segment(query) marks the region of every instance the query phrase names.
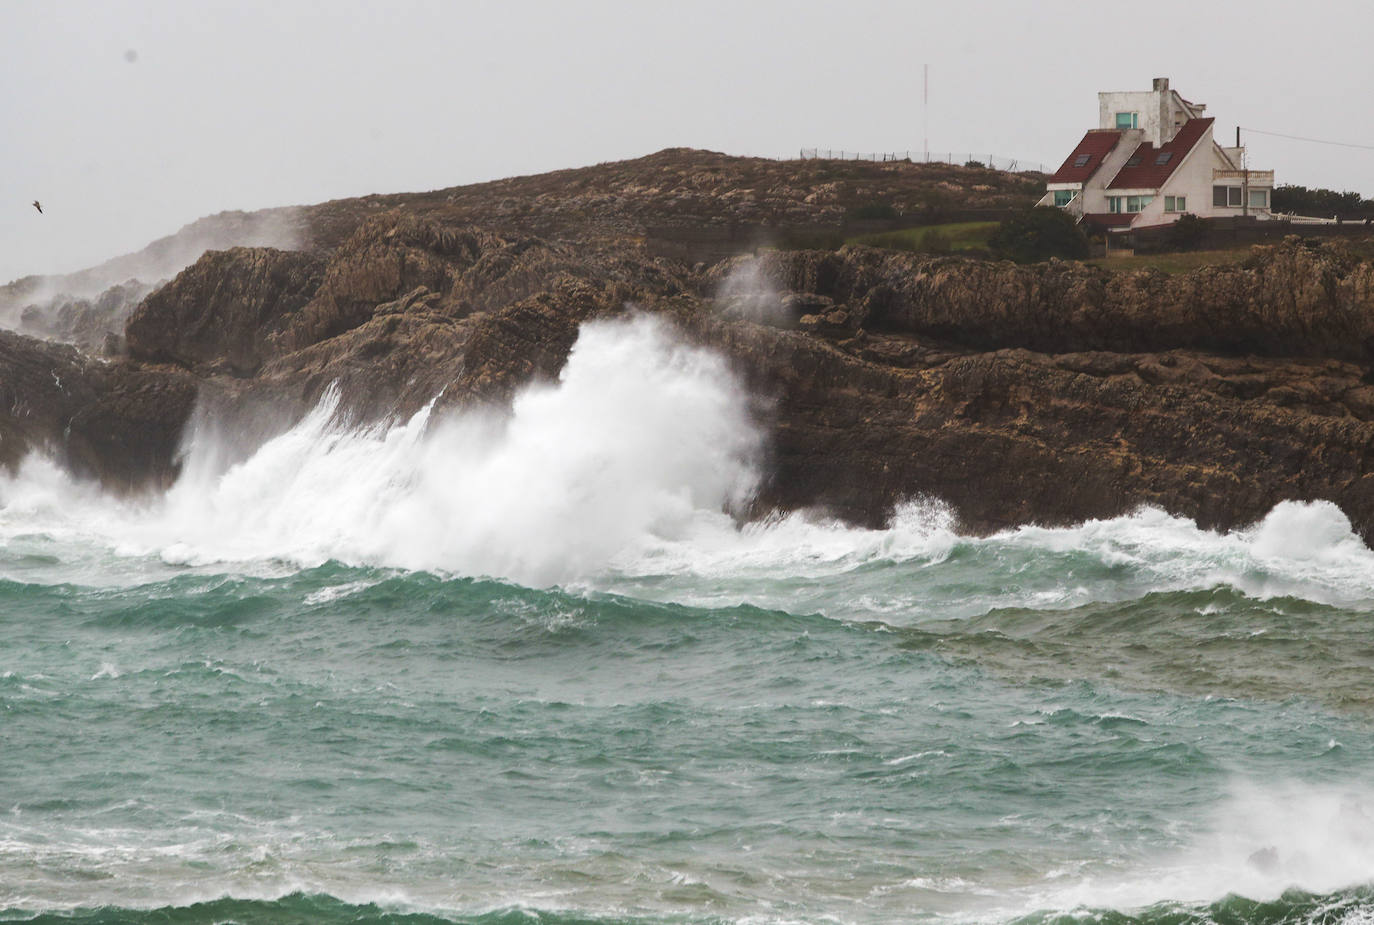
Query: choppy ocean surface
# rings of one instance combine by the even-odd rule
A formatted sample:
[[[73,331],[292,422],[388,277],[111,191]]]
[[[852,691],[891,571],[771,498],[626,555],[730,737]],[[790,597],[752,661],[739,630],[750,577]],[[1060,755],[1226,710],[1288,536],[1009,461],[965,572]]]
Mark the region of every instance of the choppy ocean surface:
[[[341,424],[332,403],[251,453],[205,420],[188,438],[184,477],[165,496],[129,502],[73,482],[40,456],[0,482],[0,922],[733,923],[737,922],[1374,923],[1374,558],[1333,505],[1284,503],[1253,528],[1220,536],[1154,510],[1074,527],[967,537],[937,501],[914,499],[882,531],[855,530],[807,513],[739,528],[721,510],[746,495],[766,429],[719,361],[645,320],[587,326],[560,381],[526,391],[508,418],[434,420],[429,413],[372,430]]]

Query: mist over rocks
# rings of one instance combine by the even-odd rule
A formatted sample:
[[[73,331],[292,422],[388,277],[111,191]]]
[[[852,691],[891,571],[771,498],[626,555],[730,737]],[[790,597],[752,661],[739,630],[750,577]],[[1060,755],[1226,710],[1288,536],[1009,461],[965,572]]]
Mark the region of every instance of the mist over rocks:
[[[124,283],[111,286],[93,298],[78,298],[63,294],[52,297],[44,304],[29,304],[19,312],[17,330],[46,339],[72,344],[87,352],[117,355],[123,352],[123,329],[132,311],[155,286],[132,278]]]
[[[89,353],[122,354],[124,327],[131,313],[144,297],[201,257],[208,250],[239,246],[293,249],[307,246],[302,209],[291,207],[252,212],[228,211],[200,219],[134,253],[116,257],[97,266],[69,274],[27,276],[0,286],[0,328],[75,345]]]
[[[750,517],[817,506],[856,523],[880,524],[898,502],[926,495],[950,502],[967,531],[1112,517],[1149,503],[1219,529],[1257,521],[1279,501],[1328,499],[1340,505],[1366,540],[1374,533],[1374,384],[1374,264],[1346,245],[1291,242],[1257,249],[1249,264],[1168,276],[1156,272],[1114,273],[1060,261],[1031,266],[845,247],[837,251],[773,251],[720,259],[702,255],[753,240],[738,229],[784,237],[793,228],[837,227],[864,202],[891,201],[912,212],[960,201],[1003,207],[1033,201],[1038,185],[1015,175],[943,165],[774,162],[675,149],[637,160],[421,194],[364,197],[293,209],[289,246],[234,246],[205,253],[141,301],[126,322],[127,353],[117,358],[0,332],[0,464],[13,467],[29,448],[47,449],[75,470],[123,490],[164,485],[175,475],[178,436],[199,403],[260,441],[264,416],[297,421],[336,385],[342,414],[357,422],[405,419],[438,397],[438,408],[507,407],[521,386],[557,377],[585,321],[643,311],[669,320],[683,338],[718,350],[750,391],[754,416],[768,437]]]

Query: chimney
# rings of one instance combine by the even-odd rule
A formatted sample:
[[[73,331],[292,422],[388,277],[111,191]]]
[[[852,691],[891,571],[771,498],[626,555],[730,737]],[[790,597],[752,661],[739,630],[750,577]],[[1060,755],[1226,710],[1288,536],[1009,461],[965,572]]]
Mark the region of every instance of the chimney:
[[[1163,92],[1169,90],[1169,79],[1166,77],[1158,77],[1153,79],[1153,90],[1156,92]]]

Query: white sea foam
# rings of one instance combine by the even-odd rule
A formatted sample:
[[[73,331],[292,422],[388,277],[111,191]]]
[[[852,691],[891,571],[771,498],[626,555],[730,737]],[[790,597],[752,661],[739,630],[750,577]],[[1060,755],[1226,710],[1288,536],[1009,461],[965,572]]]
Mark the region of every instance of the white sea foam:
[[[113,663],[106,661],[102,661],[96,673],[91,676],[90,680],[94,681],[102,679],[116,679],[120,677],[121,673]]]
[[[1347,516],[1332,502],[1281,502],[1255,526],[1223,534],[1200,529],[1192,521],[1147,507],[1125,517],[1089,522],[1074,528],[1050,529],[1027,527],[997,535],[986,541],[1012,548],[1061,554],[1087,554],[1104,565],[1121,568],[1151,590],[1180,590],[1228,585],[1256,598],[1294,596],[1329,603],[1364,602],[1374,598],[1374,553],[1357,537]]]
[[[264,444],[248,460],[220,472],[218,437],[205,431],[193,436],[184,474],[163,499],[144,505],[122,504],[68,480],[52,464],[33,459],[16,479],[0,480],[0,539],[36,533],[65,540],[95,539],[127,555],[155,555],[173,566],[281,560],[308,567],[328,560],[508,578],[540,586],[600,573],[615,555],[649,538],[679,535],[704,513],[725,519],[721,509],[742,501],[751,487],[760,438],[749,419],[747,398],[719,355],[677,342],[668,326],[650,317],[585,325],[558,383],[529,387],[516,399],[509,417],[469,414],[438,419],[429,407],[398,425],[351,429],[338,424],[334,395],[288,432]]]
[[[340,425],[332,395],[309,416],[244,459],[208,426],[190,436],[183,476],[165,496],[140,503],[116,500],[72,480],[50,461],[31,456],[17,477],[0,478],[0,572],[22,580],[126,583],[148,579],[160,567],[279,572],[331,561],[464,575],[493,575],[533,585],[558,584],[708,605],[754,604],[800,612],[904,622],[977,615],[999,607],[1066,608],[1094,601],[1131,599],[1153,591],[1233,587],[1259,599],[1287,595],[1336,604],[1374,602],[1374,554],[1356,537],[1346,516],[1331,502],[1283,502],[1252,528],[1222,534],[1154,509],[1068,528],[1025,527],[980,538],[959,535],[953,511],[933,498],[898,506],[886,529],[857,528],[805,511],[739,528],[725,512],[750,492],[761,436],[748,414],[748,399],[720,356],[676,341],[667,325],[648,317],[586,324],[559,381],[526,388],[507,417],[469,413],[439,417],[430,408],[394,425],[353,428]]]

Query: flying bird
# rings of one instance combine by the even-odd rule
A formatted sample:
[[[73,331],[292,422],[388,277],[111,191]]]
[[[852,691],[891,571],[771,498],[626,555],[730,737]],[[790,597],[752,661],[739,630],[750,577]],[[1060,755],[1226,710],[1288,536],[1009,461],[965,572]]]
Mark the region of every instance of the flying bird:
[[[34,200],[32,204],[36,210],[37,209],[40,214],[43,212],[40,202],[38,200]]]

